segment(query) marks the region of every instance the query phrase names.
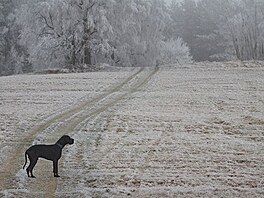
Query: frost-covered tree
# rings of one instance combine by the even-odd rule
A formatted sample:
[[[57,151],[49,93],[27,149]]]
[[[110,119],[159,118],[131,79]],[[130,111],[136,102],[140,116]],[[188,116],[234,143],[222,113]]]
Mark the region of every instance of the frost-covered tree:
[[[143,21],[141,30],[140,34],[142,38],[142,39],[146,41],[145,45],[145,49],[146,49],[144,53],[145,63],[147,65],[155,65],[160,64],[157,62],[159,56],[162,50],[158,47],[164,38],[163,34],[166,26],[166,21],[169,20],[169,16],[163,0],[151,0],[147,3],[150,3],[150,5],[147,16],[146,17]]]
[[[170,43],[163,40],[167,39],[164,36],[166,24],[170,19],[166,5],[163,0],[126,0],[128,1],[117,0],[114,11],[110,16],[110,20],[114,32],[112,40],[112,45],[114,48],[112,58],[115,64],[129,66],[154,66],[163,62],[160,59],[162,52],[166,44],[170,45]],[[174,50],[171,46],[167,46],[166,50]],[[181,59],[181,56],[176,58]],[[175,59],[171,60],[175,62]],[[167,63],[170,60],[166,60]]]
[[[8,69],[6,65],[7,65],[9,53],[7,52],[11,50],[10,40],[8,37],[8,21],[7,17],[8,15],[7,11],[11,9],[10,6],[10,2],[6,1],[1,1],[0,4],[0,75],[4,75],[9,72],[7,71]]]
[[[160,52],[159,63],[163,65],[168,64],[181,64],[190,63],[192,62],[192,58],[189,51],[189,47],[183,41],[181,38],[177,38],[175,41],[175,39],[171,39],[166,41],[162,41],[160,47]]]
[[[110,49],[108,42],[104,38],[103,34],[111,33],[111,28],[105,15],[107,11],[106,10],[113,1],[93,0],[86,1],[84,0],[32,0],[21,6],[21,8],[17,13],[17,21],[23,28],[21,32],[21,43],[28,47],[31,61],[37,67],[61,66],[67,64],[74,65],[78,63],[92,64],[91,55],[93,53],[107,53]]]
[[[153,55],[157,55],[152,51],[155,50],[152,46],[156,44],[161,40],[161,38],[163,27],[160,26],[160,21],[162,18],[158,20],[156,24],[154,22],[157,17],[153,16],[153,11],[157,8],[152,1],[144,0],[128,0],[126,1],[117,1],[114,12],[111,16],[111,22],[113,25],[114,34],[113,43],[115,50],[113,55],[114,61],[120,65],[131,66],[146,66],[155,64],[155,59]],[[158,35],[156,31],[160,31]],[[155,48],[158,49],[157,46]]]
[[[223,60],[236,58],[241,60],[256,59],[263,59],[263,36],[264,0],[197,0],[184,0],[180,3],[172,3],[170,10],[170,15],[172,19],[172,23],[168,23],[168,30],[165,37],[172,38],[182,37],[190,48],[190,51],[195,61],[214,60]]]
[[[127,66],[154,66],[161,62],[160,58],[163,49],[170,50],[177,50],[177,53],[171,52],[180,55],[185,52],[189,55],[185,46],[180,44],[175,48],[171,46],[164,36],[166,22],[170,19],[166,5],[165,0],[111,0],[107,1],[103,0],[27,0],[16,13],[17,23],[22,27],[20,37],[21,44],[27,47],[29,54],[29,60],[38,68],[43,68],[53,66],[59,67],[64,65],[87,64],[93,64],[103,62],[116,65]],[[180,45],[183,49],[182,53],[178,52]],[[167,58],[166,62],[170,61]]]
[[[181,37],[187,44],[190,48],[190,51],[193,56],[194,60],[198,61],[213,60],[219,60],[214,56],[220,53],[224,50],[220,43],[224,41],[222,41],[222,36],[219,35],[218,30],[218,23],[221,18],[221,14],[220,3],[218,0],[202,0],[198,1],[192,0],[184,0],[180,3],[176,3],[174,0],[170,8],[170,14],[172,21],[167,23],[167,30],[166,37],[171,38],[177,39],[177,37]]]
[[[28,72],[32,71],[31,65],[28,61],[28,55],[27,51],[25,47],[19,44],[19,34],[20,28],[15,22],[14,10],[18,5],[16,0],[2,0],[0,3],[0,75],[10,75],[16,73]]]
[[[263,23],[264,15],[264,2],[261,0],[242,0],[234,4],[234,2],[229,2],[229,6],[226,9],[226,15],[229,16],[226,20],[226,22],[224,25],[226,31],[225,34],[232,45],[237,59],[242,60],[260,59],[264,60],[264,21]]]

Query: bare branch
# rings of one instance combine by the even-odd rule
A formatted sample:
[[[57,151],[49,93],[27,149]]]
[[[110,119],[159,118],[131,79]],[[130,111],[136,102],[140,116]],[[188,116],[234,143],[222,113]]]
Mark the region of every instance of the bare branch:
[[[54,30],[54,27],[49,24],[46,17],[39,13],[41,17],[44,21],[47,27],[53,30]]]
[[[53,18],[50,12],[49,13],[49,18],[51,22],[52,27],[54,27],[53,20]]]

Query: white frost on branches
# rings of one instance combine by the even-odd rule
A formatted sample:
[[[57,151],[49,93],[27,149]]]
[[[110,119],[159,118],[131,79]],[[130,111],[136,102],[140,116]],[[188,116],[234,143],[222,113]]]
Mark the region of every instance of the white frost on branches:
[[[160,57],[160,64],[179,64],[190,63],[192,62],[192,58],[190,54],[188,46],[183,41],[181,38],[179,38],[175,40],[173,39],[171,39],[167,41],[162,41],[160,45],[161,52]]]
[[[170,19],[164,0],[113,0],[109,1],[99,0],[29,0],[17,11],[16,15],[17,21],[22,27],[21,31],[20,42],[28,48],[30,61],[39,68],[55,66],[58,67],[67,64],[75,64],[84,63],[88,64],[105,63],[122,66],[154,66],[161,63],[189,62],[191,60],[188,47],[180,40],[164,42],[164,30],[166,26],[166,22]]]

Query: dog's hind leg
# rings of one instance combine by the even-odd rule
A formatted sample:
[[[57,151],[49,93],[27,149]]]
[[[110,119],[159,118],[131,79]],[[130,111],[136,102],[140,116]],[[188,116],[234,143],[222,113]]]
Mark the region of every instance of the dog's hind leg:
[[[30,160],[30,164],[26,170],[28,175],[28,177],[36,178],[35,177],[33,174],[33,170],[36,164],[38,159],[36,158],[29,158]]]

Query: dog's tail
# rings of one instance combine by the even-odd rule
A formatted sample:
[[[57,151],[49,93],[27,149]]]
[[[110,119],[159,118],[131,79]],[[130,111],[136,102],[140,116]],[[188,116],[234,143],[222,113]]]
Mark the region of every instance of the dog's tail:
[[[24,169],[27,163],[27,150],[25,153],[25,163],[23,167],[23,169]]]

